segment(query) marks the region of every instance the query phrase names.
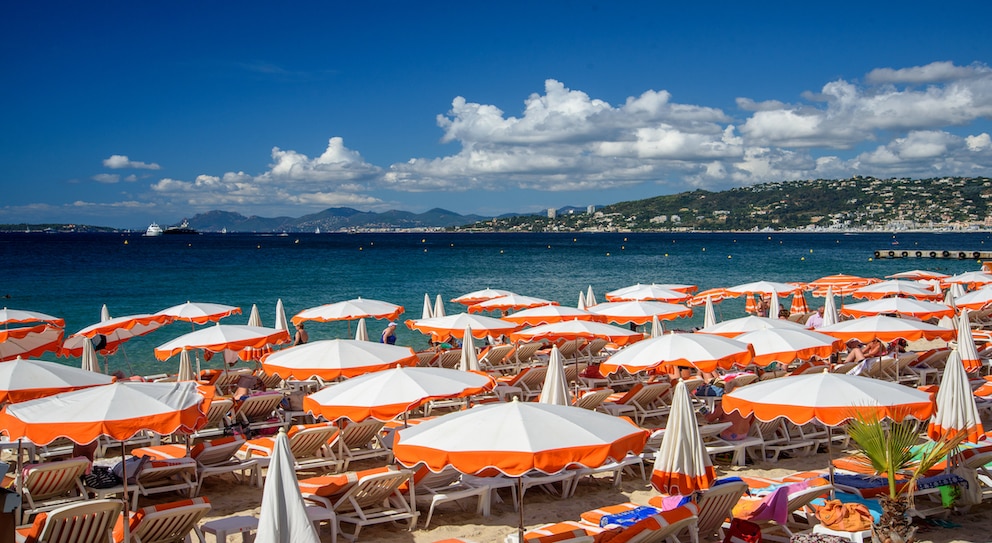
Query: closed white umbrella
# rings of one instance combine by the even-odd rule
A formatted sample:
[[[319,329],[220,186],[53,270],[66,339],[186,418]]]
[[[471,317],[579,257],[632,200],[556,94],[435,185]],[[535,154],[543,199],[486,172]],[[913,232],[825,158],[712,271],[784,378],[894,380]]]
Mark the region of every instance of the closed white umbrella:
[[[369,339],[366,322],[364,318],[360,319],[356,328],[356,334],[355,339],[358,341],[369,341]]]
[[[706,296],[706,300],[704,308],[704,328],[714,326],[717,324],[712,296]]]
[[[555,404],[565,406],[571,405],[571,396],[569,392],[564,372],[564,363],[560,352],[555,345],[550,354],[544,383],[542,387],[539,402],[547,404]]]
[[[580,292],[577,307],[578,309],[585,310],[587,309],[587,307],[585,299],[585,295],[581,290]]]
[[[768,314],[769,318],[775,319],[779,319],[779,300],[777,291],[771,291],[771,297]]]
[[[960,313],[957,334],[957,350],[961,358],[964,369],[968,373],[976,372],[981,369],[982,365],[981,358],[978,353],[971,330],[969,318],[969,310],[965,309]]]
[[[261,327],[262,323],[260,315],[259,310],[256,304],[253,304],[250,312],[249,317],[247,324],[248,326],[252,326]]]
[[[839,318],[836,306],[832,287],[828,287],[824,303],[823,327],[833,325],[839,322]]]
[[[651,336],[653,338],[659,337],[664,334],[664,329],[657,315],[654,315],[652,319]]]
[[[110,315],[109,310],[106,304],[103,304],[102,308],[101,309],[101,313],[100,322],[105,322],[111,320],[111,316]]]
[[[585,302],[588,306],[593,306],[598,303],[594,294],[593,287],[589,285],[586,293]]]
[[[439,293],[435,300],[435,305],[434,305],[432,318],[445,317],[446,313],[442,297]]]
[[[285,311],[283,302],[280,297],[280,299],[278,299],[276,304],[275,329],[288,331],[288,320]]]
[[[482,371],[475,351],[474,339],[472,333],[471,326],[466,326],[463,336],[463,339],[459,369],[462,371]]]
[[[194,381],[195,379],[188,349],[183,349],[180,355],[180,364],[176,381]]]
[[[651,483],[659,492],[687,496],[710,487],[715,479],[715,470],[703,444],[695,414],[685,382],[680,379],[674,389],[671,409],[662,442],[656,455],[654,467],[651,478]]]
[[[259,516],[258,527],[255,539],[260,542],[307,543],[319,543],[320,539],[308,516],[305,503],[300,492],[294,466],[294,461],[285,430],[281,428],[275,439],[267,471]]]
[[[960,353],[956,348],[948,356],[935,401],[936,412],[930,420],[927,430],[928,437],[933,440],[951,439],[958,435],[964,435],[966,441],[977,443],[985,437],[982,422]]]
[[[88,340],[83,343],[83,348],[81,360],[81,369],[101,374],[96,352],[91,341]]]
[[[429,295],[425,292],[424,297],[422,316],[423,319],[433,318],[433,309]]]

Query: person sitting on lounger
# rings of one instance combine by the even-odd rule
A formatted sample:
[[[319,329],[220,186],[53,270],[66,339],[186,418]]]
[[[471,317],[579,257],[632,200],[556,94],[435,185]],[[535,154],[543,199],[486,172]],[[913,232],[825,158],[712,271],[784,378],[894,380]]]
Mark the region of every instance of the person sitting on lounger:
[[[742,417],[738,411],[727,413],[723,410],[721,402],[716,404],[713,412],[706,415],[706,422],[711,423],[730,422],[731,426],[720,433],[720,437],[728,441],[738,441],[748,437],[749,432],[753,418],[753,416]]]
[[[854,340],[848,343],[848,354],[843,363],[860,362],[868,358],[873,358],[883,356],[886,351],[886,345],[880,340],[877,337],[866,345]]]

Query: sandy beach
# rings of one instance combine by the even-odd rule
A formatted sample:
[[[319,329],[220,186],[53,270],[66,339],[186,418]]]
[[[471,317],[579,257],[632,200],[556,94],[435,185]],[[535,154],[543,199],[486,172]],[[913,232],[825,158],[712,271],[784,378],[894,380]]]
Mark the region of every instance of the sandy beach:
[[[501,542],[506,535],[515,532],[519,516],[513,509],[509,493],[504,492],[504,503],[493,503],[491,518],[477,516],[471,503],[464,512],[455,504],[444,504],[435,514],[428,529],[422,529],[425,510],[415,531],[409,532],[402,527],[384,524],[364,528],[358,541],[390,543],[427,543],[459,536],[480,543]],[[602,506],[629,501],[646,504],[649,498],[657,493],[648,483],[637,477],[625,476],[619,490],[614,488],[609,477],[599,476],[594,480],[587,479],[580,483],[573,497],[563,500],[539,490],[527,491],[524,505],[524,523],[527,528],[564,520],[577,520],[582,512]],[[945,519],[957,527],[949,528],[923,523],[917,533],[917,543],[976,543],[992,541],[989,529],[992,524],[992,504],[987,501],[964,514],[952,513]],[[258,516],[262,490],[232,483],[229,477],[215,477],[205,480],[202,494],[210,498],[213,508],[208,515],[208,519],[247,514]],[[729,466],[725,461],[717,465],[719,476],[742,475],[776,478],[800,471],[825,467],[829,459],[825,452],[810,456],[781,459],[775,463],[765,462],[741,467]],[[325,527],[321,532],[321,541],[329,542],[331,538]],[[162,499],[146,502],[156,503],[170,500]]]

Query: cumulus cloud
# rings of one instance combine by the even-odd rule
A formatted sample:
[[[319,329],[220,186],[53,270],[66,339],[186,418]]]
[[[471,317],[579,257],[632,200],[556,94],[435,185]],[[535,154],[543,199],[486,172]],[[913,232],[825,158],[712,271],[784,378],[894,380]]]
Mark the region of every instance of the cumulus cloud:
[[[158,170],[162,169],[160,165],[156,163],[149,163],[138,161],[132,161],[125,155],[113,155],[108,158],[103,160],[103,166],[112,169],[137,169]]]
[[[97,174],[91,177],[93,180],[103,184],[114,184],[120,182],[120,175],[114,174]]]
[[[886,68],[880,68],[873,70],[866,75],[866,82],[873,84],[897,83],[910,84],[924,84],[970,78],[989,71],[988,67],[977,64],[970,67],[959,67],[948,61],[934,62],[927,65],[900,69]]]

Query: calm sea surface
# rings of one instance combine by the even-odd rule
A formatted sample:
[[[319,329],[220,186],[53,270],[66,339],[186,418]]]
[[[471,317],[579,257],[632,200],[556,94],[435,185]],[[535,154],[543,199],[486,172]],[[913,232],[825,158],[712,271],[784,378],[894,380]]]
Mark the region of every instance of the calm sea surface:
[[[258,304],[264,326],[273,326],[276,300],[282,298],[288,318],[309,307],[360,297],[378,299],[402,305],[407,309],[401,320],[421,318],[424,294],[443,296],[448,315],[464,309],[448,299],[490,286],[575,306],[579,293],[591,285],[599,302],[605,292],[638,283],[687,283],[703,289],[729,286],[757,280],[806,281],[837,273],[879,277],[918,268],[953,274],[980,268],[976,260],[872,259],[874,251],[992,250],[992,234],[980,233],[821,234],[776,233],[650,234],[295,234],[287,236],[227,234],[146,238],[138,234],[0,234],[0,293],[7,307],[38,311],[65,318],[68,335],[99,321],[101,305],[106,304],[112,317],[153,312],[188,301],[211,302],[240,306],[244,312],[221,321],[230,324],[245,324],[252,304]],[[143,374],[175,371],[176,361],[157,362],[151,349],[192,329],[183,321],[126,343],[123,351],[110,357],[110,368]],[[311,340],[354,336],[354,326],[342,323],[310,323]],[[720,320],[742,316],[744,302],[740,298],[717,305]],[[422,335],[400,326],[398,343],[421,349],[427,345]],[[692,318],[675,321],[670,327],[688,328],[701,324],[702,311]],[[377,335],[385,323],[371,320],[369,334]],[[57,359],[69,364],[78,365],[78,359]],[[54,361],[54,353],[42,357]]]

